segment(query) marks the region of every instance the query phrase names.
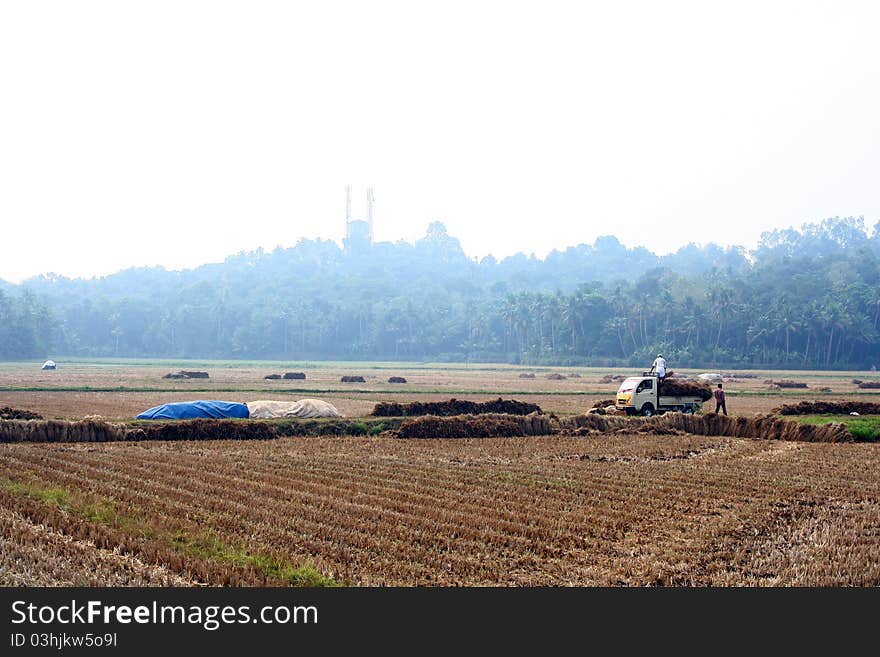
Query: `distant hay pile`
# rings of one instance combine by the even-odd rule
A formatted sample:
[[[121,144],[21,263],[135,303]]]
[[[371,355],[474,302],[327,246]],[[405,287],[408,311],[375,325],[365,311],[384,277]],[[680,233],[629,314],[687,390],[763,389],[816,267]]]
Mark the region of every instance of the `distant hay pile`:
[[[43,419],[40,414],[27,410],[11,408],[9,406],[0,408],[0,419],[7,419],[12,420],[16,419],[21,420],[38,420]]]
[[[566,380],[567,377],[561,374],[557,373],[551,373],[544,376],[548,380]]]
[[[880,389],[880,381],[868,381],[866,382],[864,381],[857,384],[858,388],[863,389]]]
[[[537,404],[499,398],[488,402],[476,402],[465,400],[457,400],[453,398],[447,401],[437,402],[415,402],[411,403],[381,402],[376,404],[370,415],[381,417],[440,416],[475,415],[486,414],[496,414],[527,415],[531,413],[541,414],[543,412]]]
[[[283,379],[288,380],[306,380],[306,374],[302,372],[287,372],[283,375]]]
[[[402,384],[407,383],[407,382],[406,378],[398,376],[392,376],[388,378],[388,383]]]
[[[364,377],[359,375],[345,375],[341,377],[341,383],[365,383]]]
[[[166,379],[205,379],[209,378],[209,374],[207,372],[195,371],[184,371],[182,370],[175,373],[168,373],[161,378]]]
[[[804,389],[808,388],[807,383],[803,382],[798,382],[790,380],[769,380],[769,384],[771,388],[788,389]]]

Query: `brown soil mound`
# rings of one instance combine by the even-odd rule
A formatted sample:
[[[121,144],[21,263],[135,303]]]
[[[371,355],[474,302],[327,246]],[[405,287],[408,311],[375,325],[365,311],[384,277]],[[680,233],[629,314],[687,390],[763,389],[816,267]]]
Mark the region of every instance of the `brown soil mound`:
[[[7,419],[12,420],[16,419],[21,420],[38,420],[43,419],[41,415],[28,410],[16,409],[9,407],[2,407],[0,410],[0,419]]]
[[[290,380],[306,380],[306,375],[302,372],[288,372],[283,375],[283,379]]]
[[[871,382],[863,382],[858,384],[859,389],[880,389],[880,381],[873,381]]]
[[[513,400],[506,400],[499,398],[493,401],[483,402],[451,399],[443,402],[415,402],[402,404],[395,402],[381,402],[375,405],[371,415],[386,417],[404,417],[430,415],[437,416],[477,415],[493,413],[497,414],[526,415],[533,413],[543,413],[539,405]]]
[[[341,378],[341,382],[346,383],[365,383],[365,380],[363,376],[355,375],[346,375]]]
[[[659,392],[661,396],[698,396],[702,401],[706,401],[712,398],[712,390],[708,384],[699,383],[681,380],[664,380],[659,387]]]
[[[551,380],[566,380],[566,377],[564,375],[557,373],[550,373],[545,376],[546,379]]]
[[[388,382],[391,383],[407,383],[407,382],[406,378],[397,376],[391,376],[393,377],[389,377]]]
[[[798,382],[790,380],[780,380],[776,381],[771,381],[771,384],[785,389],[804,389],[809,387],[805,382]]]
[[[264,379],[271,380],[279,380],[282,378],[280,374],[271,374],[266,376],[265,375]]]
[[[773,416],[759,416],[754,418],[732,417],[710,413],[703,415],[669,413],[647,418],[631,418],[616,416],[588,414],[564,418],[561,422],[563,433],[581,435],[590,430],[603,434],[616,433],[640,433],[653,430],[642,428],[648,426],[662,433],[670,430],[677,430],[696,435],[723,436],[754,439],[811,442],[854,442],[853,436],[843,423],[831,423],[820,425],[810,425]]]
[[[520,437],[526,435],[518,423],[511,417],[507,416],[485,415],[480,416],[466,415],[443,417],[429,415],[405,420],[397,432],[398,437],[403,438],[475,438],[498,437]]]
[[[880,415],[880,403],[855,401],[803,401],[796,404],[786,404],[776,408],[771,412],[782,415],[831,415],[835,414],[846,415],[855,412],[861,415]]]

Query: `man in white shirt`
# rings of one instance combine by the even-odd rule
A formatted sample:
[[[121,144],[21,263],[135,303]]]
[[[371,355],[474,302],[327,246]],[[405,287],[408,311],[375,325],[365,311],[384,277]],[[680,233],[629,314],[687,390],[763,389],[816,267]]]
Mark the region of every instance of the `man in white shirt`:
[[[658,382],[663,380],[666,375],[666,361],[663,357],[662,354],[658,354],[657,358],[653,362],[651,370],[656,374],[658,378]]]

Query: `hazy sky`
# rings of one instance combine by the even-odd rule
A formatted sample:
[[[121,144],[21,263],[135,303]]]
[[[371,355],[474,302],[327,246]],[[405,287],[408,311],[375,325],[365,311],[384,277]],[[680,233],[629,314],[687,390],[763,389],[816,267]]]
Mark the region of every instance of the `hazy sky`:
[[[106,1],[0,3],[0,278],[13,281],[51,271],[73,276],[103,275],[131,265],[190,267],[258,247],[293,246],[300,237],[341,239],[344,228],[344,186],[354,185],[354,214],[363,213],[365,187],[375,187],[376,239],[415,241],[431,220],[442,220],[471,256],[537,253],[593,240],[606,233],[664,254],[690,241],[753,246],[762,231],[836,216],[863,215],[871,227],[880,217],[880,2],[793,2],[450,2],[124,2]]]

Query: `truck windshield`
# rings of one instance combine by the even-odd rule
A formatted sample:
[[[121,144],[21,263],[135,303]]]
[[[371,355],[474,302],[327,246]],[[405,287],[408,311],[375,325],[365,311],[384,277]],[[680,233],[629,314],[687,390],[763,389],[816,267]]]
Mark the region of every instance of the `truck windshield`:
[[[632,392],[635,388],[642,380],[641,378],[634,377],[626,379],[622,382],[618,391],[618,394]]]

